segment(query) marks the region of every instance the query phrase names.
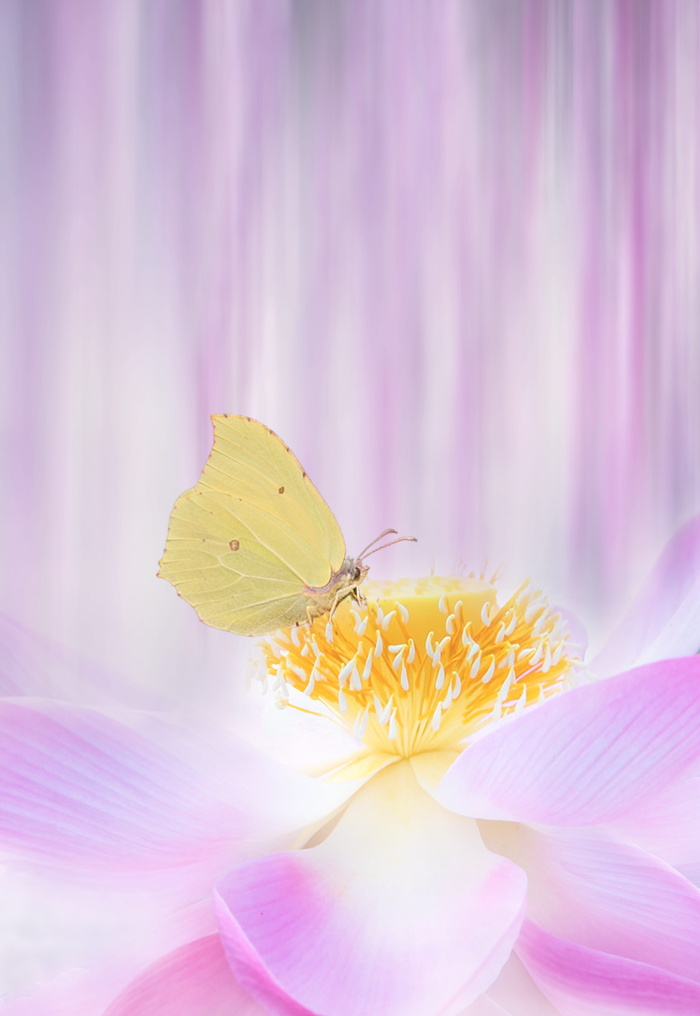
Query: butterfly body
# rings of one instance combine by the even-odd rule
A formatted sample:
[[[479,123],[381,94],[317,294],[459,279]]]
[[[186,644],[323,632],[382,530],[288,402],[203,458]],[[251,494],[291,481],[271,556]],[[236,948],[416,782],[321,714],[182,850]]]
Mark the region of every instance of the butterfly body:
[[[338,522],[296,458],[275,433],[261,423],[243,416],[213,416],[214,440],[212,451],[196,486],[182,494],[172,510],[166,546],[158,574],[174,584],[178,594],[194,606],[201,619],[212,626],[246,635],[260,635],[312,619],[332,610],[347,595],[357,596],[357,587],[369,570],[362,560],[348,557]]]
[[[357,587],[364,579],[369,569],[360,559],[346,557],[338,571],[333,573],[327,585],[321,588],[315,587],[307,588],[306,593],[311,602],[307,609],[308,620],[310,620],[334,609],[341,600],[348,596],[358,597]]]

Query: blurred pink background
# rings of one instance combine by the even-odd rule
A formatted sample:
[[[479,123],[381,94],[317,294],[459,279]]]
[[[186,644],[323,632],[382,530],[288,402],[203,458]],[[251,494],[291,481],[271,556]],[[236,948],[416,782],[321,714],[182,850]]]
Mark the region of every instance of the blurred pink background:
[[[197,681],[217,685],[238,640],[206,629],[155,573],[173,500],[198,477],[211,440],[211,412],[244,413],[264,420],[290,444],[338,516],[352,553],[389,525],[420,539],[373,558],[375,576],[503,562],[581,612],[593,629],[616,613],[670,532],[700,506],[700,231],[700,9],[695,1],[485,2],[244,1],[8,2],[0,8],[2,279],[0,608],[21,622],[113,669],[115,690],[125,681],[153,690],[154,702]]]
[[[227,698],[250,646],[245,640],[206,628],[156,573],[172,502],[196,481],[210,445],[212,412],[244,413],[267,422],[290,444],[335,511],[353,553],[388,525],[420,538],[371,559],[374,576],[506,563],[514,577],[530,576],[557,600],[581,612],[594,637],[616,616],[670,532],[700,507],[700,7],[695,0],[486,0],[459,3],[404,0],[140,0],[6,0],[0,6],[0,285],[0,603],[4,676],[36,690],[160,706]],[[107,907],[98,924],[75,898],[44,890],[4,896],[1,981],[18,988],[118,941],[120,916]]]

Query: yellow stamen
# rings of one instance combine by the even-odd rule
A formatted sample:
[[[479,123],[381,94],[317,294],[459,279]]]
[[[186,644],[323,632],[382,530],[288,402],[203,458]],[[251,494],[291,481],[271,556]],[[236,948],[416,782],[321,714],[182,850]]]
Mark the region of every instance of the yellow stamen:
[[[580,662],[561,616],[551,609],[542,595],[525,584],[500,607],[494,585],[482,579],[435,578],[388,583],[368,582],[364,588],[366,600],[360,604],[344,601],[333,616],[289,629],[262,642],[267,671],[284,705],[303,708],[289,699],[290,688],[305,695],[312,709],[326,714],[353,733],[373,753],[407,758],[418,754],[458,749],[466,739],[485,724],[521,710],[565,688],[573,666]]]

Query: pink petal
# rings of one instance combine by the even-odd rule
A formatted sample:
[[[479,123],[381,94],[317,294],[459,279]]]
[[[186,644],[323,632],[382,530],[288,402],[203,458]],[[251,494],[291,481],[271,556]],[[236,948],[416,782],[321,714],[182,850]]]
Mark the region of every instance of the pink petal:
[[[151,966],[126,989],[105,1011],[104,1016],[264,1016],[265,1011],[246,994],[236,982],[228,965],[218,935],[200,939],[178,949]]]
[[[615,841],[599,832],[583,832],[550,835],[519,827],[514,830],[507,855],[524,869],[528,877],[528,916],[547,932],[582,946],[656,966],[688,980],[700,981],[699,945],[700,941],[700,891],[669,866],[633,846]]]
[[[649,664],[619,676],[571,690],[491,731],[465,749],[446,774],[434,795],[447,807],[463,815],[555,825],[582,825],[608,822],[628,812],[680,776],[700,758],[700,656]]]
[[[377,775],[356,795],[340,822],[319,845],[250,862],[226,876],[217,887],[217,911],[227,956],[238,981],[275,1014],[331,1013],[335,1016],[430,1016],[434,1013],[457,1013],[489,986],[508,957],[522,917],[525,888],[524,874],[508,861],[490,854],[481,843],[475,824],[444,811],[416,783],[409,765],[397,764]]]
[[[512,1016],[514,1015],[485,995],[483,995],[465,1009],[460,1012],[458,1016]]]
[[[58,977],[29,990],[23,990],[12,997],[4,997],[0,1001],[0,1016],[81,1016],[103,1016],[105,1002],[109,997],[109,989],[106,993],[104,984],[98,988],[92,983],[84,970],[71,970]]]
[[[227,755],[218,757],[212,745],[211,758],[190,748],[178,731],[169,732],[160,744],[98,712],[51,702],[28,705],[5,701],[0,704],[0,840],[5,846],[53,864],[72,866],[78,872],[153,872],[205,864],[217,875],[242,857],[233,847],[245,839],[303,826],[310,820],[326,816],[349,791],[291,773],[247,748],[232,743]]]
[[[651,965],[612,955],[571,943],[546,932],[531,921],[525,920],[516,951],[540,988],[564,1016],[654,1016],[696,1016],[700,1010],[700,985],[676,976]]]
[[[644,807],[624,816],[612,824],[614,831],[624,839],[661,858],[695,884],[700,886],[700,776],[690,776],[666,788],[652,799],[645,802]]]
[[[539,989],[515,953],[513,952],[496,980],[488,989],[488,997],[500,1006],[510,1016],[560,1016],[559,1011],[555,1010]]]
[[[679,531],[667,546],[639,595],[602,650],[590,663],[591,668],[598,676],[606,676],[641,664],[671,657],[690,655],[700,651],[700,515]]]

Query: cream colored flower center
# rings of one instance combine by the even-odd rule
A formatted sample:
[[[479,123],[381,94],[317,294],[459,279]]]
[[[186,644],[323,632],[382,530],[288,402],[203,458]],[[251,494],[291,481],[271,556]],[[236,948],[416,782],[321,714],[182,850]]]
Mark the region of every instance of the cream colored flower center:
[[[499,607],[495,586],[482,579],[435,578],[364,584],[364,603],[345,600],[333,615],[282,632],[262,642],[266,668],[283,704],[304,708],[290,698],[290,688],[308,698],[310,708],[327,714],[354,734],[372,752],[407,758],[421,753],[459,749],[467,738],[486,723],[520,711],[565,688],[573,666],[581,662],[561,616],[550,608],[543,596],[526,584]]]

